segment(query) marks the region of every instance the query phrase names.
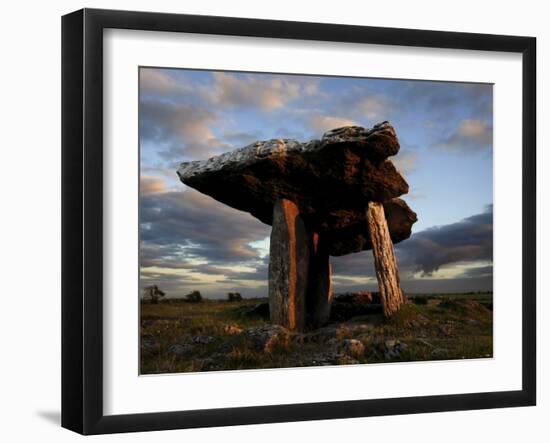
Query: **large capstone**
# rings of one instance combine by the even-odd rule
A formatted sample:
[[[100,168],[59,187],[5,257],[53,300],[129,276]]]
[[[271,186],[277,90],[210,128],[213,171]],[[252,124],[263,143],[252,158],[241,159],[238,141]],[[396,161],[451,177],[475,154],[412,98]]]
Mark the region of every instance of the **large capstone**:
[[[268,225],[272,225],[273,207],[278,200],[290,200],[296,204],[303,219],[309,229],[331,238],[333,242],[329,246],[329,254],[337,256],[372,248],[366,226],[365,209],[369,201],[384,202],[392,240],[396,243],[409,237],[417,215],[402,201],[393,199],[408,192],[408,183],[387,157],[398,154],[399,144],[394,128],[387,122],[374,126],[371,130],[355,126],[340,128],[325,133],[321,140],[313,140],[303,143],[289,139],[277,139],[256,142],[242,148],[202,161],[185,162],[180,165],[178,175],[183,183],[232,207],[248,212]],[[392,216],[397,220],[392,223]]]

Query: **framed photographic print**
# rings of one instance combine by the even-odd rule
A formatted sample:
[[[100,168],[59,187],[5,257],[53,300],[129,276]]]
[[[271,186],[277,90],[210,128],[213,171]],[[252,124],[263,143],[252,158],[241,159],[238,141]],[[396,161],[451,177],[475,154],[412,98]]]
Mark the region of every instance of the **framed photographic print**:
[[[535,38],[217,17],[84,9],[62,17],[62,167],[63,175],[62,426],[84,434],[93,434],[535,405],[536,400],[535,233],[535,73]]]

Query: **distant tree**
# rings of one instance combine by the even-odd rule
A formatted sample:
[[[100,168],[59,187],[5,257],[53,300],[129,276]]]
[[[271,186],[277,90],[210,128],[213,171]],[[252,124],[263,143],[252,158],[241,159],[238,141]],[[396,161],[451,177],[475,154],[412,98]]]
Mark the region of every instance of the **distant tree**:
[[[195,303],[200,302],[204,299],[199,291],[192,291],[192,292],[185,295],[185,300],[188,302]]]
[[[238,292],[229,292],[228,295],[228,300],[229,302],[233,302],[242,301],[242,297],[240,293]]]
[[[153,285],[146,287],[144,290],[144,298],[149,298],[152,304],[157,304],[160,298],[165,296],[165,292],[159,289],[157,285]]]

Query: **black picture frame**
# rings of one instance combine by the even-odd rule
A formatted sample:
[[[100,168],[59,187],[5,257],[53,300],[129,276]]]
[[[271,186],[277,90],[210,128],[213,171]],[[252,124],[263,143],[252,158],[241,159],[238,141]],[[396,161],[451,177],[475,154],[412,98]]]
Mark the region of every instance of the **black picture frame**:
[[[62,21],[62,426],[83,434],[95,434],[342,418],[525,406],[536,405],[536,58],[536,38],[525,37],[432,31],[190,15],[84,9],[63,16]],[[103,30],[108,28],[309,40],[508,52],[522,54],[523,79],[522,116],[522,181],[523,185],[522,218],[523,223],[522,242],[522,390],[476,393],[298,404],[290,404],[106,416],[103,412],[102,268],[103,264],[102,206],[103,112]]]

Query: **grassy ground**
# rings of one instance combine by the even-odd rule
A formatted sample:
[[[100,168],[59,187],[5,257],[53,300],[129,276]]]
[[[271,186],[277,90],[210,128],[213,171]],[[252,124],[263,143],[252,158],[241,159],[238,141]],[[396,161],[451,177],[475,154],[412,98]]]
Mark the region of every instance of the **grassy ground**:
[[[263,314],[253,309],[266,300],[255,299],[236,302],[205,300],[199,303],[191,303],[179,300],[168,300],[155,304],[141,302],[141,373],[145,374],[326,365],[435,360],[492,357],[492,294],[443,294],[445,295],[411,296],[408,303],[390,320],[384,319],[380,313],[353,317],[345,321],[332,322],[320,329],[299,334],[273,328]]]

